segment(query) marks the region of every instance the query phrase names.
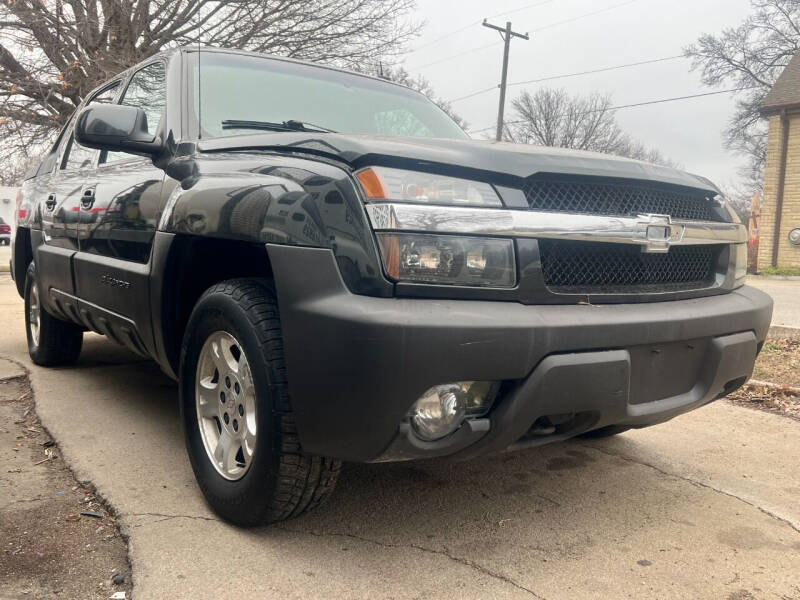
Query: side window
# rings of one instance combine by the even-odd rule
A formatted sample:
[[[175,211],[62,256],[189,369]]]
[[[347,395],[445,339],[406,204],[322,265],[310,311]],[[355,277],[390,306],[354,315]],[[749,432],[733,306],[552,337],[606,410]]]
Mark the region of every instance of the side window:
[[[75,142],[73,136],[74,114],[68,127],[69,127],[69,138],[61,165],[61,168],[67,170],[77,170],[91,166],[96,151],[92,149],[86,148]],[[87,104],[104,103],[112,103],[117,95],[119,87],[119,81],[115,83],[96,94]]]
[[[158,129],[161,119],[165,116],[166,100],[166,76],[164,63],[159,61],[143,68],[136,72],[131,79],[122,97],[120,104],[144,109],[147,119],[148,133],[155,134]],[[100,163],[117,161],[133,156],[123,152],[111,152],[101,158]]]
[[[71,130],[73,120],[77,111],[75,110],[61,129],[51,149],[40,165],[37,175],[52,173],[59,163],[58,159],[62,154],[61,149],[66,146],[65,138]]]

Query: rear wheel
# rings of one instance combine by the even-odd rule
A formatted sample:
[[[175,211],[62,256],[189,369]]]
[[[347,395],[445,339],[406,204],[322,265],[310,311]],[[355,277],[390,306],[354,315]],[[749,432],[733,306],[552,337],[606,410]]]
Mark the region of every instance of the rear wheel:
[[[299,515],[319,505],[333,490],[341,465],[340,461],[304,454],[301,450],[289,399],[277,302],[270,281],[255,279],[238,279],[217,284],[205,292],[193,310],[184,339],[180,371],[181,409],[188,453],[199,485],[212,508],[226,520],[246,526],[275,522]]]
[[[36,277],[36,268],[33,262],[29,266],[26,274],[24,299],[25,303],[25,321],[29,354],[34,363],[43,366],[56,366],[74,363],[79,357],[82,345],[83,335],[83,329],[77,325],[59,319],[49,314],[42,304],[40,292]]]

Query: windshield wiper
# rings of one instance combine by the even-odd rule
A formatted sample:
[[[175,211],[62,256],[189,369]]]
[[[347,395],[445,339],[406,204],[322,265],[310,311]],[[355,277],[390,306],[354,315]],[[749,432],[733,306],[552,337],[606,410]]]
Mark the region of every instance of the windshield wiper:
[[[281,122],[274,122],[251,120],[244,120],[229,119],[221,121],[222,129],[252,129],[274,131],[295,131],[316,132],[337,133],[334,130],[306,122],[295,120],[289,120]]]

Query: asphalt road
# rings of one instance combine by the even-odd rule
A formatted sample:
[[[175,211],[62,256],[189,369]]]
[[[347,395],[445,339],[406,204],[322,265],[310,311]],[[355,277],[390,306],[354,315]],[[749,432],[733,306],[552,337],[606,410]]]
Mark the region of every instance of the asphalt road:
[[[374,465],[346,465],[332,501],[318,512],[281,525],[253,530],[238,529],[218,521],[202,500],[185,455],[177,414],[176,387],[150,362],[142,361],[99,337],[88,335],[80,364],[63,370],[32,367],[26,355],[21,302],[6,275],[0,278],[0,354],[22,361],[30,367],[38,412],[79,478],[92,481],[117,510],[129,538],[136,599],[321,598],[545,598],[549,600],[592,598],[718,598],[737,600],[800,597],[800,422],[719,402],[663,425],[600,442],[575,442],[464,463],[433,462]]]

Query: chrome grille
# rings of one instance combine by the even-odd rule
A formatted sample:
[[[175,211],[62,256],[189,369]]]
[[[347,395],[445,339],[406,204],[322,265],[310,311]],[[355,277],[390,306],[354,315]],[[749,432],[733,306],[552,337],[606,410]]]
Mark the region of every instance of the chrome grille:
[[[621,216],[627,216],[643,214],[665,214],[677,219],[712,221],[722,221],[714,209],[711,198],[706,196],[702,191],[692,192],[681,189],[626,182],[611,182],[584,178],[564,179],[534,177],[527,180],[524,191],[531,210],[542,211]]]
[[[594,243],[554,240],[539,240],[539,246],[542,269],[545,285],[553,291],[563,293],[621,293],[682,291],[710,287],[714,282],[717,262],[723,245],[698,245],[674,246],[666,253],[645,253],[635,245],[607,243]]]

